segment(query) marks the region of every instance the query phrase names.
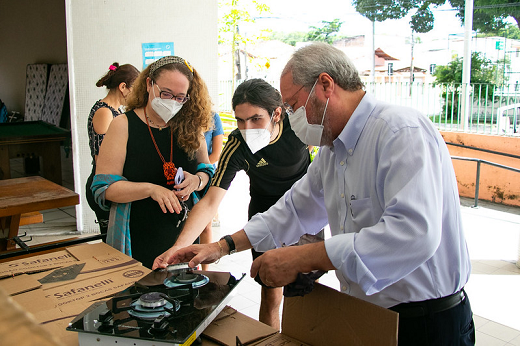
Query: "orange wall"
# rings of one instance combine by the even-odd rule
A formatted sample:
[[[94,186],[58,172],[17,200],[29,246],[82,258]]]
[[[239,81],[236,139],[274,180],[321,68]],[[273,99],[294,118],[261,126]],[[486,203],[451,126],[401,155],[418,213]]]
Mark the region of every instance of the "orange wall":
[[[479,200],[485,200],[510,205],[520,206],[520,173],[501,168],[495,167],[481,162],[480,175]],[[453,132],[440,132],[447,143],[453,143],[481,149],[485,149],[513,155],[520,156],[520,138],[507,137]],[[453,160],[453,164],[455,171],[460,195],[466,197],[474,198],[477,168],[477,162],[457,160]],[[480,151],[467,148],[456,147],[448,144],[448,148],[452,156],[455,156],[480,159],[518,169],[520,169],[520,159]]]

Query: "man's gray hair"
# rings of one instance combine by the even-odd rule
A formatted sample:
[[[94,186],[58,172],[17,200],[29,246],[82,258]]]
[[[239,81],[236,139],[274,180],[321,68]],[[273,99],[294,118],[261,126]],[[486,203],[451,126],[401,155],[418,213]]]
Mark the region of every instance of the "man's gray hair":
[[[293,83],[296,85],[302,85],[308,88],[312,87],[319,75],[324,72],[330,75],[336,83],[343,89],[349,91],[355,91],[363,88],[364,85],[359,76],[357,69],[344,52],[328,44],[320,42],[316,42],[301,48],[294,53],[282,72],[282,76],[292,71]]]

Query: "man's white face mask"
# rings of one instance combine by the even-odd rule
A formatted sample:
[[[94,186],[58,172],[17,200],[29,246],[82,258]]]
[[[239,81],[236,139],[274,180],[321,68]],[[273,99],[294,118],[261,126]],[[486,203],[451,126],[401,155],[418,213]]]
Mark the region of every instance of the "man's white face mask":
[[[246,143],[250,149],[253,154],[265,147],[269,144],[272,131],[269,131],[268,128],[271,123],[274,116],[274,111],[270,118],[269,123],[266,128],[258,129],[249,129],[239,130]],[[274,131],[274,125],[273,128]]]
[[[306,107],[311,95],[313,92],[315,87],[318,80],[316,80],[310,92],[306,102],[304,106],[302,106],[293,112],[286,107],[286,112],[288,113],[290,124],[292,129],[295,133],[298,138],[305,144],[315,146],[320,146],[321,142],[322,135],[324,127],[323,124],[324,118],[328,104],[328,99],[323,113],[322,120],[321,124],[309,124],[307,120],[306,111]]]

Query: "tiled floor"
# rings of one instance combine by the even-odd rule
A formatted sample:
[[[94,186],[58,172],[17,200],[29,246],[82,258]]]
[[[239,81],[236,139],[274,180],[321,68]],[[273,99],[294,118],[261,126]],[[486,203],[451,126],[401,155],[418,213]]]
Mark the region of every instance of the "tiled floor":
[[[473,200],[463,199],[461,203],[462,215],[473,268],[471,277],[466,287],[472,305],[477,331],[477,346],[512,345],[520,346],[520,270],[515,264],[520,255],[520,208],[507,207],[479,201],[479,208],[472,208]],[[252,257],[248,251],[225,257],[217,264],[211,265],[210,269],[228,271],[247,274],[242,283],[237,287],[238,293],[229,304],[244,314],[257,319],[260,299],[260,287],[248,276]],[[241,228],[247,220],[248,190],[248,177],[244,174],[239,174],[226,195],[219,210],[220,227],[214,227],[213,238],[216,240]],[[26,226],[21,230],[33,236],[32,244],[78,235],[75,226],[75,209],[72,207],[44,212],[44,223],[39,225]],[[64,186],[73,189],[72,168],[72,159],[63,155]],[[320,278],[320,282],[334,288],[339,288],[338,281],[331,272]],[[23,172],[22,160],[12,160],[13,177],[21,176]]]

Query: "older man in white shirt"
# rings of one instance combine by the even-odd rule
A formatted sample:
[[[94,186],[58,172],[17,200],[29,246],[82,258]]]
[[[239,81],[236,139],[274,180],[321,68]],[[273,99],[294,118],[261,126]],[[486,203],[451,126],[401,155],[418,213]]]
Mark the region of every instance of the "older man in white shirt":
[[[363,90],[363,85],[354,66],[343,52],[327,44],[316,43],[296,51],[282,73],[280,86],[291,126],[299,138],[306,144],[323,146],[306,174],[267,212],[255,215],[241,231],[206,246],[194,245],[163,259],[164,263],[190,261],[191,265],[215,261],[224,254],[253,247],[258,251],[269,251],[252,263],[251,276],[259,275],[265,283],[272,286],[284,286],[294,281],[298,274],[318,270],[336,270],[343,292],[400,313],[398,345],[474,345],[475,334],[471,308],[463,288],[469,278],[471,267],[461,222],[457,184],[449,153],[441,135],[427,118],[416,110],[377,101]],[[298,241],[301,235],[318,233],[328,223],[333,236],[323,242],[294,247],[284,247]]]

